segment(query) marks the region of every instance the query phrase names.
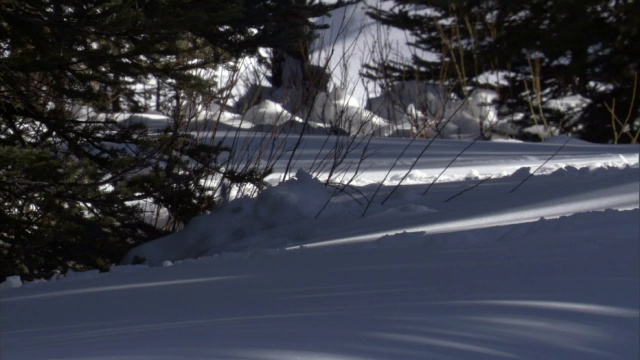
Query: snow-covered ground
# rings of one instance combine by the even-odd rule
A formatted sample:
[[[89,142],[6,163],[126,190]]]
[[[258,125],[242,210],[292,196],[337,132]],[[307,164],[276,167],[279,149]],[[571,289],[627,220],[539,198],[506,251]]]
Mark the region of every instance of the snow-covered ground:
[[[467,359],[500,358],[533,359],[637,359],[640,355],[640,190],[639,147],[596,145],[558,138],[540,144],[436,140],[421,154],[430,141],[392,138],[377,138],[353,148],[346,160],[348,175],[355,172],[357,160],[366,153],[357,178],[343,192],[325,186],[309,172],[326,179],[328,169],[318,169],[317,153],[330,153],[325,136],[308,136],[296,153],[289,179],[262,192],[258,197],[234,200],[209,215],[194,219],[183,231],[134,250],[124,260],[125,264],[137,256],[150,265],[116,265],[110,273],[75,273],[54,281],[21,284],[13,278],[0,293],[0,359]],[[276,185],[290,162],[286,155],[277,161],[270,182]]]
[[[409,119],[433,116],[419,112],[421,102],[441,110],[443,123],[437,130],[444,139],[479,139],[481,124],[509,135],[508,125],[496,118],[489,91],[476,93],[464,102],[441,98],[438,90],[407,82],[382,95],[354,77],[371,58],[373,45],[382,42],[407,54],[404,35],[374,26],[364,14],[366,6],[361,3],[335,12],[327,21],[333,25],[312,49],[313,56],[333,70],[331,88],[318,96],[304,120],[276,101],[279,93],[237,115],[215,106],[184,128],[204,140],[216,129],[216,136],[232,148],[228,167],[249,163],[274,168],[267,180],[272,186],[255,197],[236,198],[208,214],[192,220],[184,230],[134,249],[110,273],[68,273],[55,279],[24,284],[15,276],[0,285],[0,360],[56,359],[127,360],[200,359],[636,359],[640,358],[640,147],[591,144],[557,136],[539,144],[504,141],[441,140],[322,135],[329,126],[353,133],[387,135],[410,132]],[[158,114],[122,114],[117,121],[147,124],[151,130],[162,130],[170,119]],[[313,130],[299,137],[300,129]],[[83,117],[96,116],[87,110]]]

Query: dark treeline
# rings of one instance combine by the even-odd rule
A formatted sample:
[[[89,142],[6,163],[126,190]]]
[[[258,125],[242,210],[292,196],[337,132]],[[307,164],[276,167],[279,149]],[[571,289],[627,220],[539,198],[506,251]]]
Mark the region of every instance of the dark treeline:
[[[640,50],[640,3],[632,0],[587,0],[583,1],[563,0],[487,0],[479,1],[453,0],[395,0],[391,10],[371,9],[369,14],[381,23],[408,31],[416,38],[412,45],[417,50],[410,61],[371,64],[367,75],[379,79],[416,79],[442,84],[462,98],[475,88],[494,88],[500,95],[500,118],[513,119],[522,128],[536,124],[594,142],[637,143],[640,129],[640,108],[637,54]],[[585,108],[575,112],[560,108],[551,100],[580,95],[588,102]],[[423,56],[421,51],[433,51],[441,56],[436,60]],[[494,80],[500,78],[499,86],[483,82],[483,74]],[[524,133],[521,138],[535,140]],[[515,113],[521,115],[520,119],[514,118]]]

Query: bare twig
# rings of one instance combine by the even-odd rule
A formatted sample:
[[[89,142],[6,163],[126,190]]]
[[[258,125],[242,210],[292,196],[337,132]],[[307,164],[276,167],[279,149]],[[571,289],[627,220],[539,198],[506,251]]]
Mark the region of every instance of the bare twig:
[[[568,143],[572,138],[568,137],[566,141],[548,158],[537,168],[532,172],[516,186],[509,192],[511,193],[515,192],[520,186],[521,186],[526,182],[539,170],[558,154]]]
[[[466,192],[471,190],[477,187],[486,181],[492,178],[492,176],[490,176],[486,178],[481,180],[477,183],[470,187],[461,191],[454,195],[450,197],[444,201],[445,203],[450,201]]]

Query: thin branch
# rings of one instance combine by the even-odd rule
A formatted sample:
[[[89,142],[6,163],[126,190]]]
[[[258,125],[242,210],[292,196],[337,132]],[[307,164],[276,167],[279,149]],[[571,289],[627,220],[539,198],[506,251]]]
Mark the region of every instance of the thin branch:
[[[568,137],[566,141],[548,158],[535,170],[531,173],[524,179],[515,187],[510,191],[510,194],[514,192],[527,181],[539,170],[558,154],[568,143],[572,138]]]
[[[466,192],[471,190],[477,187],[486,181],[492,178],[492,176],[486,177],[488,178],[483,179],[471,187],[468,188],[463,190],[444,201],[446,203],[461,195]]]

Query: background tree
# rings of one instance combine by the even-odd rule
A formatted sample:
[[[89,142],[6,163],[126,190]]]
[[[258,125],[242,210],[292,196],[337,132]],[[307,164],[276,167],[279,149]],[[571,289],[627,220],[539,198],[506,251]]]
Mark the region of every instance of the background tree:
[[[463,97],[476,87],[495,87],[501,96],[501,116],[511,118],[522,116],[520,122],[523,128],[535,124],[542,125],[595,142],[637,142],[640,126],[637,97],[638,83],[638,62],[634,57],[638,50],[639,38],[636,24],[640,20],[639,3],[631,0],[611,1],[598,0],[470,1],[412,1],[398,0],[391,10],[371,8],[370,15],[384,24],[409,31],[416,40],[410,44],[418,51],[408,63],[371,64],[369,76],[402,79],[410,78],[436,82],[444,81],[448,88]],[[571,96],[579,96],[586,99],[587,106],[574,112],[560,109],[556,101]],[[438,59],[421,56],[421,50],[440,54]],[[492,74],[501,81],[488,84],[486,74]],[[523,132],[520,137],[528,138]]]
[[[316,37],[318,30],[326,29],[327,26],[321,26],[314,23],[313,19],[326,15],[332,10],[357,3],[361,0],[340,0],[329,4],[312,0],[275,0],[270,5],[270,10],[274,15],[273,20],[266,28],[272,42],[269,63],[271,74],[269,81],[275,88],[290,87],[295,87],[301,90],[310,90],[309,96],[316,96],[318,86],[324,86],[321,84],[324,73],[319,71],[318,66],[311,65],[310,48],[312,42]]]
[[[268,28],[276,15],[269,8],[271,1],[185,0],[152,1],[148,0],[3,0],[0,4],[0,208],[0,278],[15,274],[31,279],[68,269],[82,270],[92,268],[106,269],[132,246],[156,237],[164,231],[173,230],[194,216],[208,210],[215,202],[215,195],[201,184],[204,177],[217,174],[232,182],[252,182],[259,185],[268,169],[250,169],[241,173],[223,169],[217,161],[218,155],[230,149],[209,143],[202,143],[179,131],[179,120],[164,132],[151,134],[141,125],[128,125],[106,116],[79,116],[78,108],[119,110],[134,106],[127,95],[136,84],[153,78],[180,91],[210,96],[213,79],[197,77],[196,70],[215,67],[256,51],[258,47],[272,44]],[[145,222],[143,209],[135,204],[141,200],[149,200],[168,211],[174,225],[169,229],[158,229]]]

